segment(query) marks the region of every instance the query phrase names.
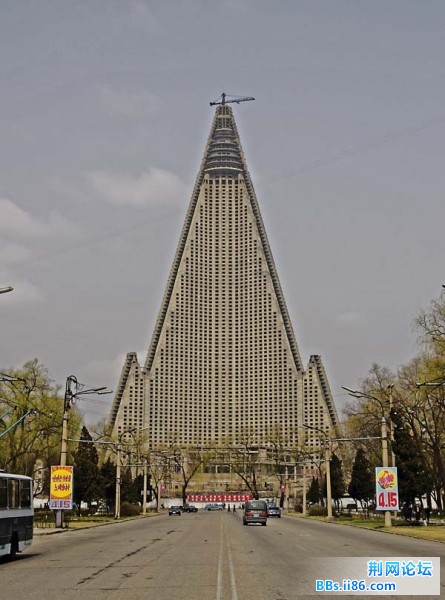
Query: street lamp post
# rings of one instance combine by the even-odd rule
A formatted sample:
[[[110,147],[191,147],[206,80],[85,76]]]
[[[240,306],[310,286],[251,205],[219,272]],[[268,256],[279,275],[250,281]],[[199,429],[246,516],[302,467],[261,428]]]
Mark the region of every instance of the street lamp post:
[[[142,511],[143,515],[147,514],[147,458],[144,458],[143,473],[143,492]]]
[[[331,485],[330,462],[330,446],[329,441],[326,436],[325,443],[325,457],[326,471],[327,493],[327,499],[328,519],[332,519],[332,496]]]
[[[392,417],[393,401],[393,393],[394,384],[388,384],[387,388],[389,392],[389,419],[390,437],[391,459],[391,466],[396,467],[396,459],[394,451],[394,425]]]
[[[333,516],[332,511],[332,491],[331,484],[330,461],[331,458],[330,453],[330,441],[325,431],[321,429],[307,424],[303,424],[302,427],[307,429],[311,429],[319,432],[323,434],[325,438],[324,444],[325,466],[326,476],[327,498],[327,518],[331,521]]]
[[[382,417],[381,424],[381,429],[382,451],[382,467],[389,467],[388,445],[388,441],[387,434],[388,436],[387,422],[385,418],[386,417]],[[384,515],[385,521],[385,527],[392,527],[391,515],[391,511],[385,511]]]
[[[116,478],[115,499],[115,519],[120,519],[121,490],[121,443],[119,442],[116,446],[117,453],[116,462]]]
[[[388,392],[388,404],[385,408],[384,402],[380,398],[359,390],[353,390],[344,386],[341,387],[352,397],[358,399],[365,398],[377,403],[380,407],[382,416],[386,421],[388,426],[388,422],[390,435],[389,436],[391,451],[392,466],[396,467],[396,461],[395,454],[393,450],[394,440],[394,426],[391,414],[393,406],[393,392],[394,384],[388,384],[386,388]],[[388,406],[389,408],[389,415],[388,412]]]
[[[303,508],[302,512],[303,516],[306,516],[307,508],[307,490],[306,471],[306,467],[304,463],[303,465]]]

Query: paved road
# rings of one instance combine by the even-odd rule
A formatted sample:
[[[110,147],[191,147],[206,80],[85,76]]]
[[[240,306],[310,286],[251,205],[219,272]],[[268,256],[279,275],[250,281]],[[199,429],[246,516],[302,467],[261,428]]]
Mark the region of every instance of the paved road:
[[[90,529],[37,537],[32,547],[12,562],[0,562],[0,600],[72,600],[251,600],[294,600],[313,590],[315,579],[326,576],[321,570],[319,557],[400,556],[441,556],[445,568],[445,545],[343,526],[286,517],[269,521],[267,527],[255,526],[243,527],[240,514],[200,511],[195,514],[184,514],[179,517],[165,515]]]

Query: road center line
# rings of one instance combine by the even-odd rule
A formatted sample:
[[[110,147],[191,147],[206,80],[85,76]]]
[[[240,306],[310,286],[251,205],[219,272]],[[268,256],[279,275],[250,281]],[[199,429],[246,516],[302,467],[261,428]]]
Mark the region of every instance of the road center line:
[[[222,596],[222,573],[223,557],[224,543],[224,539],[223,518],[220,519],[221,524],[220,531],[220,546],[218,564],[217,578],[216,595],[216,600],[221,600]]]
[[[229,540],[228,536],[227,538],[227,550],[229,566],[230,577],[231,587],[231,600],[238,600],[236,585],[235,575],[234,568]]]

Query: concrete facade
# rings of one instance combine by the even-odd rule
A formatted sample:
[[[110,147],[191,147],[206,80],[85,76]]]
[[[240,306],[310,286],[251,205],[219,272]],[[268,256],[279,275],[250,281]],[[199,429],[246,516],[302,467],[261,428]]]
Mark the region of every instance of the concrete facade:
[[[319,435],[303,435],[301,427],[303,423],[319,428],[328,434],[339,426],[337,414],[320,356],[312,356],[304,369],[239,137],[231,106],[223,105],[217,107],[163,299],[144,365],[141,366],[135,353],[127,354],[110,415],[110,422],[116,435],[134,428],[146,430],[150,448],[160,448],[175,444],[185,447],[223,445],[237,442],[248,434],[253,443],[264,444],[277,436],[290,447],[319,445]]]

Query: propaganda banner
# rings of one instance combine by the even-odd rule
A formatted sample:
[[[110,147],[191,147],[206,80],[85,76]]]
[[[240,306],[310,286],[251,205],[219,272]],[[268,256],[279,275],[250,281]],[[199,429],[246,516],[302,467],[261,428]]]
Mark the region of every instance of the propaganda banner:
[[[252,494],[246,493],[219,493],[212,494],[199,493],[195,494],[188,494],[188,502],[209,502],[246,502],[252,499]]]
[[[375,467],[376,481],[376,510],[390,511],[391,510],[399,510],[398,476],[397,476],[397,467]]]
[[[73,507],[73,466],[51,466],[50,495],[49,504],[49,508],[53,510],[71,510]]]

